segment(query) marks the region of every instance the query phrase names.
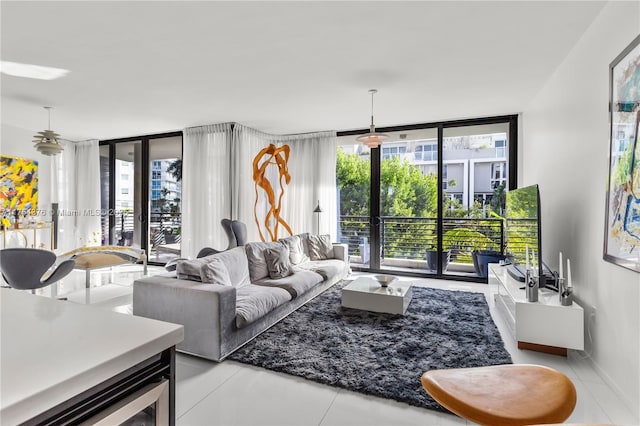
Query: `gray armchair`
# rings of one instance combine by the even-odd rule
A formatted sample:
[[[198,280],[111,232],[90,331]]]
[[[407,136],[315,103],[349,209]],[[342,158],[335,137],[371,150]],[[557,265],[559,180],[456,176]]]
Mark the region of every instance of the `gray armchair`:
[[[248,241],[247,232],[247,228],[245,223],[237,220],[231,220],[226,218],[221,220],[221,224],[228,238],[228,244],[227,248],[223,250],[219,250],[209,247],[204,247],[197,253],[196,258],[201,258],[240,246],[244,246]],[[181,258],[176,258],[165,264],[165,269],[168,271],[176,271],[177,263],[185,259]]]
[[[228,246],[225,250],[228,250],[240,246],[244,246],[247,242],[247,229],[246,224],[238,220],[222,219],[221,224],[227,235],[229,241]],[[199,258],[220,252],[221,251],[209,247],[205,247],[199,251],[196,257]]]
[[[28,248],[7,248],[0,251],[0,271],[7,284],[13,288],[23,290],[35,290],[55,283],[63,278],[73,270],[75,263],[73,259],[65,260],[56,266],[51,272],[47,274],[51,267],[55,264],[57,257],[53,252],[45,250]]]

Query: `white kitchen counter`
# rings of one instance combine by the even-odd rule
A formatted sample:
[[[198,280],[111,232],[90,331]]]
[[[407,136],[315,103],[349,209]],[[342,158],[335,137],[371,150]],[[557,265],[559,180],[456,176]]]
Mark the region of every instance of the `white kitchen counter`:
[[[0,293],[0,344],[0,424],[7,425],[23,422],[93,387],[139,363],[183,341],[183,326],[118,313],[99,308],[46,298],[11,289],[1,288]]]

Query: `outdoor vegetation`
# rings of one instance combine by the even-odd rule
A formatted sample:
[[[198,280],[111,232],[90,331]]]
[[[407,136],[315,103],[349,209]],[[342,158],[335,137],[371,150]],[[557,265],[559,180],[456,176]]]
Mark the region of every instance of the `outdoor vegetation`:
[[[382,238],[382,255],[389,258],[424,259],[427,251],[436,250],[437,238],[438,179],[435,174],[423,175],[417,167],[396,157],[382,161],[380,197]],[[501,217],[506,193],[502,186],[494,191],[491,206],[485,209],[477,202],[470,208],[464,207],[460,201],[444,196],[443,201],[444,212],[443,231],[443,249],[450,252],[458,262],[471,263],[471,251],[489,249],[501,251]],[[358,254],[359,245],[369,236],[369,191],[370,173],[369,159],[339,150],[337,156],[337,182],[340,200],[340,217],[342,240],[349,243],[351,254]],[[449,181],[448,186],[456,186],[456,181]]]

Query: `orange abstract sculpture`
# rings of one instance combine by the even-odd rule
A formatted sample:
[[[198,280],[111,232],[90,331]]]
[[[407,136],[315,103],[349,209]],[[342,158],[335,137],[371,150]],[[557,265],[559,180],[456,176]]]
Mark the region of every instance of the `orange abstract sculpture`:
[[[253,164],[253,178],[255,185],[255,192],[256,196],[254,206],[254,218],[257,225],[261,241],[266,241],[263,229],[268,233],[271,241],[277,241],[279,230],[281,224],[291,236],[292,234],[291,228],[281,216],[282,199],[284,195],[284,183],[289,184],[291,179],[288,169],[288,164],[290,148],[287,144],[277,148],[274,144],[271,144],[264,148],[254,157]],[[272,184],[266,174],[269,166],[276,166],[278,170],[278,184],[280,189],[276,202],[276,195]],[[261,221],[258,216],[258,205],[261,193],[258,189],[262,189],[265,195],[268,209],[264,217]]]

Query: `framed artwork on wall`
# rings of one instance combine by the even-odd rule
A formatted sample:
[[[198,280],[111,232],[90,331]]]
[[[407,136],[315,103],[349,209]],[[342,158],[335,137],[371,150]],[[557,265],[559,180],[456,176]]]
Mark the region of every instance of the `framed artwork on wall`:
[[[610,88],[609,111],[610,135],[609,172],[607,190],[605,220],[604,260],[640,273],[640,101],[640,35],[610,64]]]
[[[23,158],[0,155],[0,214],[10,214],[16,210],[24,213],[28,212],[34,215],[37,208],[38,196],[38,161]]]

